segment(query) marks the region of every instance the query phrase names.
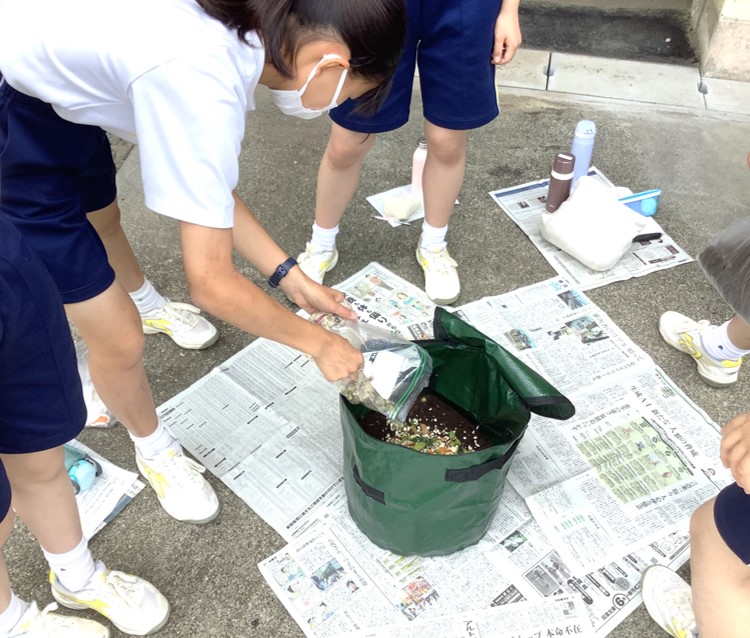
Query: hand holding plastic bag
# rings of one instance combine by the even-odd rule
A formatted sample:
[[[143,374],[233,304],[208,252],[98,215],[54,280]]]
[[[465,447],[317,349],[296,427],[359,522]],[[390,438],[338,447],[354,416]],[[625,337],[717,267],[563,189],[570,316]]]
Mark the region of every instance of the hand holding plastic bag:
[[[432,372],[432,361],[426,351],[416,344],[400,338],[381,328],[345,319],[330,313],[314,313],[310,320],[344,338],[364,355],[364,366],[355,381],[337,381],[340,393],[352,403],[360,403],[394,420],[403,422],[416,399],[428,383]]]

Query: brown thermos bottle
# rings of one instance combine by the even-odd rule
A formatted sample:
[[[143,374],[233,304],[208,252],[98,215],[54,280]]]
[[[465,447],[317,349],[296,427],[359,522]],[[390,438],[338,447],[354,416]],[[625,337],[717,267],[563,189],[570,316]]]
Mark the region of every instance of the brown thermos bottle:
[[[548,192],[546,200],[546,210],[551,213],[555,212],[559,207],[569,196],[574,172],[575,158],[571,153],[559,153],[555,158],[550,177]]]

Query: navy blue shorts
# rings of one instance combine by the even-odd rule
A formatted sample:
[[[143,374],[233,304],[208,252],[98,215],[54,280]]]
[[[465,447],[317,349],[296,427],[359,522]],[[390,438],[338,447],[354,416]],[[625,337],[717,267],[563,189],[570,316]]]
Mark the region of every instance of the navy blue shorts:
[[[398,129],[408,121],[416,62],[418,63],[424,116],[430,123],[447,129],[464,130],[477,128],[493,120],[499,114],[495,82],[495,66],[490,62],[494,45],[494,26],[501,7],[501,0],[407,0],[408,20],[408,32],[403,57],[396,71],[391,92],[382,107],[373,116],[365,117],[350,112],[356,107],[356,101],[350,100],[330,112],[331,120],[349,130],[365,133],[378,133]]]
[[[0,76],[0,214],[16,226],[52,276],[65,303],[74,303],[93,298],[111,286],[114,280],[114,273],[108,262],[105,249],[98,235],[86,218],[86,213],[100,209],[112,203],[116,198],[115,170],[108,138],[100,128],[72,123],[60,118],[49,104],[18,92],[3,81]]]
[[[750,565],[750,495],[746,494],[736,483],[723,489],[717,497],[714,506],[714,519],[720,535],[729,548],[737,555],[744,564]]]
[[[12,224],[0,217],[0,453],[10,454],[35,452],[54,448],[76,437],[82,431],[86,418],[86,413],[73,343],[60,296],[55,285],[45,267]],[[11,497],[5,470],[0,473],[0,519],[6,512]]]

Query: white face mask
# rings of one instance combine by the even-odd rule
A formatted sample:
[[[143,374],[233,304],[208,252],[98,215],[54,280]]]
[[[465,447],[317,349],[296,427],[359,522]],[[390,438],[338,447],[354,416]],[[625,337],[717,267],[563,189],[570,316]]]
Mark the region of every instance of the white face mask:
[[[344,69],[332,99],[329,105],[321,109],[311,109],[304,106],[302,102],[302,97],[320,65],[325,61],[329,59],[344,59],[340,56],[335,54],[325,54],[312,70],[302,88],[298,90],[283,90],[273,89],[271,90],[273,101],[282,113],[304,119],[312,119],[321,115],[338,105],[337,101],[339,97],[349,69]]]

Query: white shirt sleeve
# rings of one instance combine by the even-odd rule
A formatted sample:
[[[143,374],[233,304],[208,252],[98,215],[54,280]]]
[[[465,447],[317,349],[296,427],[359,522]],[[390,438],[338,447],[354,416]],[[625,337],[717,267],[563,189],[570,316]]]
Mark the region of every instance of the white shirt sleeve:
[[[232,228],[234,204],[232,193],[238,182],[238,158],[244,133],[247,97],[240,72],[229,49],[219,49],[208,52],[200,51],[174,59],[151,70],[130,84],[129,95],[133,108],[146,206],[156,212],[176,219],[214,228]]]

